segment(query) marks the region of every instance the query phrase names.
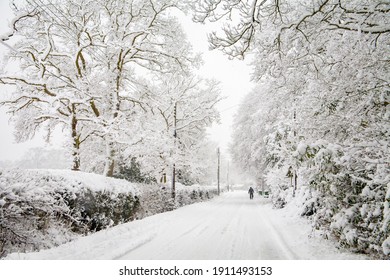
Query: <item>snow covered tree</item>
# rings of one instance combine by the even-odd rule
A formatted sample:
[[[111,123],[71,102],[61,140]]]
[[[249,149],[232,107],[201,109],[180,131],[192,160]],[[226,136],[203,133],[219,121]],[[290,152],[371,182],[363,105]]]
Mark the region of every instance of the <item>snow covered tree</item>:
[[[195,17],[196,21],[226,21],[222,32],[213,32],[209,38],[212,47],[223,51],[231,57],[243,58],[248,52],[253,54],[253,76],[266,92],[262,95],[257,93],[257,105],[249,112],[242,110],[235,123],[250,118],[236,128],[235,143],[239,143],[241,133],[252,127],[250,120],[256,125],[255,133],[249,133],[248,142],[240,146],[234,144],[235,155],[241,157],[240,152],[245,150],[245,155],[252,155],[253,159],[242,157],[244,165],[269,158],[275,165],[264,168],[257,166],[256,170],[263,170],[268,182],[277,185],[286,170],[298,179],[299,185],[307,185],[325,197],[317,218],[318,223],[328,228],[329,233],[339,238],[341,244],[366,252],[379,252],[388,246],[389,231],[386,222],[388,203],[386,196],[389,186],[389,132],[389,62],[384,58],[390,50],[389,3],[382,1],[338,1],[326,0],[317,2],[301,1],[203,1],[193,4],[196,10]],[[273,120],[268,119],[264,112],[270,112],[277,107],[278,113]],[[274,100],[280,98],[278,107]],[[329,211],[338,215],[328,215]]]
[[[149,173],[159,181],[164,175],[173,180],[173,174],[183,173],[193,174],[197,173],[201,164],[195,160],[197,151],[199,150],[206,137],[206,128],[219,119],[219,115],[215,106],[220,99],[220,91],[217,82],[204,79],[191,74],[180,73],[157,75],[155,83],[148,86],[150,101],[147,103],[150,114],[147,120],[143,122],[142,129],[144,135],[143,139],[139,145],[129,146],[124,153],[131,157],[136,157],[141,166],[143,171]]]
[[[12,25],[13,32],[5,35],[1,40],[7,40],[14,35],[19,39],[13,44],[9,59],[17,60],[20,69],[15,73],[6,72],[1,78],[1,83],[16,86],[14,94],[2,102],[15,117],[18,140],[22,141],[33,136],[42,126],[49,134],[55,127],[59,126],[68,131],[71,137],[74,170],[80,170],[80,146],[96,145],[100,141],[105,147],[104,175],[113,176],[115,161],[121,146],[139,142],[141,138],[134,135],[138,128],[137,124],[139,112],[144,110],[144,84],[139,83],[140,76],[148,75],[152,72],[169,73],[173,71],[188,71],[192,65],[196,65],[198,58],[194,56],[179,24],[169,11],[177,6],[177,1],[128,1],[106,0],[95,1],[79,0],[65,1],[37,1],[29,2],[18,10]]]
[[[95,112],[95,92],[99,91],[99,84],[92,70],[96,64],[85,62],[93,55],[92,44],[87,38],[88,32],[84,29],[87,21],[80,25],[75,24],[71,29],[67,29],[65,20],[72,14],[72,20],[76,21],[80,14],[68,11],[68,15],[64,15],[62,10],[56,7],[71,8],[65,5],[48,5],[44,9],[41,4],[36,3],[32,6],[28,4],[16,11],[16,16],[12,24],[13,32],[1,40],[6,40],[13,35],[17,36],[17,41],[12,45],[12,50],[8,56],[8,62],[17,62],[19,69],[13,72],[8,70],[0,78],[1,83],[16,86],[13,94],[1,103],[7,106],[15,121],[17,141],[23,141],[34,136],[39,129],[44,127],[49,138],[51,132],[55,127],[60,126],[67,131],[70,139],[73,159],[72,170],[80,170],[80,147],[94,131],[85,124],[90,121],[90,112]],[[69,0],[66,4],[70,4]]]
[[[107,64],[102,67],[112,76],[108,84],[110,94],[103,97],[104,101],[102,107],[109,106],[101,116],[106,120],[103,124],[104,133],[103,137],[106,145],[106,160],[104,174],[112,176],[114,169],[114,164],[119,146],[115,139],[123,139],[120,134],[133,134],[138,128],[131,125],[138,121],[134,119],[134,105],[141,106],[143,111],[146,105],[144,97],[145,79],[142,80],[142,85],[138,80],[141,76],[149,75],[154,72],[165,73],[170,73],[174,71],[189,71],[190,67],[197,63],[197,58],[192,55],[189,43],[184,38],[184,34],[177,20],[168,12],[173,8],[177,7],[177,1],[166,0],[162,1],[101,1],[101,6],[97,7],[94,3],[95,14],[99,14],[99,34],[94,38],[97,45],[102,48],[105,55],[108,59]],[[142,138],[138,138],[133,141],[138,142]]]

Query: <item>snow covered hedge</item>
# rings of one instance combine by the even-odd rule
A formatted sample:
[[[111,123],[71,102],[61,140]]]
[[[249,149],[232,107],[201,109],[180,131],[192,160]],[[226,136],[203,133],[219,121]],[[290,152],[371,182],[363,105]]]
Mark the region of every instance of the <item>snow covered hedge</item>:
[[[98,230],[133,219],[139,203],[135,194],[137,190],[124,180],[112,180],[98,175],[66,171],[52,170],[48,171],[32,170],[1,170],[0,175],[0,251],[1,257],[13,250],[30,251],[52,247],[73,239],[78,234],[85,234],[89,232]]]
[[[316,227],[326,228],[328,234],[337,238],[341,246],[350,248],[357,252],[390,257],[390,221],[389,217],[390,191],[390,179],[389,166],[385,161],[369,159],[369,157],[375,158],[379,151],[374,146],[362,143],[366,145],[365,151],[359,151],[356,145],[344,147],[323,141],[320,145],[308,145],[305,153],[306,157],[300,166],[312,175],[306,175],[310,187],[315,191],[317,198],[315,218]],[[312,157],[308,159],[307,155],[309,150]]]
[[[217,190],[215,187],[201,186],[197,185],[189,186],[185,186],[176,182],[176,197],[175,201],[172,200],[170,189],[168,188],[161,189],[158,185],[143,185],[146,187],[141,189],[141,194],[139,198],[140,203],[140,207],[136,213],[137,217],[135,218],[144,218],[144,217],[173,210],[177,208],[197,202],[210,199],[217,195]]]
[[[339,146],[321,143],[321,145],[306,145],[304,152],[299,152],[298,159],[300,163],[299,173],[306,181],[307,185],[300,186],[297,191],[297,197],[292,197],[293,192],[291,186],[280,191],[276,190],[273,198],[275,207],[283,207],[288,203],[296,203],[301,211],[300,215],[310,217],[313,221],[314,227],[324,232],[325,237],[335,238],[341,247],[349,248],[353,251],[372,255],[378,258],[390,258],[390,182],[389,167],[385,164],[373,164],[365,157],[361,157],[357,154],[350,156]]]
[[[0,170],[0,258],[17,251],[26,252],[53,247],[69,241],[80,235],[87,234],[135,219],[171,210],[177,207],[210,198],[215,195],[216,191],[210,188],[178,186],[176,203],[173,202],[168,191],[162,190],[156,185],[133,184],[125,180],[109,178],[96,174],[58,170]]]

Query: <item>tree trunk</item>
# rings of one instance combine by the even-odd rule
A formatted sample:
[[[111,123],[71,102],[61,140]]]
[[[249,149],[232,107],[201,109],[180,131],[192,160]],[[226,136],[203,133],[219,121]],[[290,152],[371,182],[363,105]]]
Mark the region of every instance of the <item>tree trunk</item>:
[[[176,158],[176,148],[177,128],[177,103],[175,103],[174,110],[174,130],[173,134],[174,140],[174,155]],[[175,200],[176,194],[176,189],[175,185],[176,179],[176,166],[174,161],[173,165],[172,178],[171,195],[174,200]]]
[[[106,145],[107,153],[104,171],[104,175],[108,177],[113,177],[114,173],[115,162],[114,155],[115,157],[115,152],[114,147],[113,149],[114,144],[112,141],[108,141]]]
[[[106,144],[106,159],[104,171],[104,175],[108,177],[112,177],[114,175],[115,159],[116,152],[114,148],[114,143],[112,135],[108,135],[107,138],[108,138]],[[120,88],[122,68],[121,64],[122,58],[122,51],[120,52],[118,63],[118,70],[117,68],[118,73],[116,79],[116,86],[115,90],[112,95],[113,113],[112,117],[113,123],[119,114],[120,108],[119,92]]]
[[[72,109],[71,132],[73,144],[72,142],[72,155],[73,161],[72,170],[77,171],[81,170],[80,169],[80,136],[77,132],[77,127],[78,121],[76,115],[76,109],[74,104],[72,105]]]
[[[172,179],[171,191],[171,195],[172,199],[176,200],[175,199],[176,195],[176,189],[175,185],[176,177],[175,179],[176,171],[175,164],[173,164]]]
[[[293,176],[291,179],[291,184],[293,179],[294,179],[293,192],[293,196],[294,198],[296,193],[297,187],[297,173],[298,172],[294,171]]]

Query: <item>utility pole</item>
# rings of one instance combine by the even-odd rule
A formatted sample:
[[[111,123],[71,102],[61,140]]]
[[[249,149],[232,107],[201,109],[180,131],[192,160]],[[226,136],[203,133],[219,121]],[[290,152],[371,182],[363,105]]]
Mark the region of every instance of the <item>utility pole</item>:
[[[230,165],[229,167],[230,163],[228,160],[227,171],[227,188],[229,193],[230,190],[229,187],[230,189],[229,184],[229,173]]]
[[[218,195],[220,195],[220,149],[218,146],[217,151],[218,162],[217,173],[217,183],[218,191]]]
[[[174,121],[173,126],[174,124],[174,131],[173,135],[174,139],[174,155],[176,155],[176,147],[177,129],[177,102],[175,102],[174,109],[174,113],[173,118],[174,116]],[[172,176],[172,180],[171,195],[174,200],[175,198],[175,177],[176,173],[175,166],[175,161],[173,164]]]
[[[293,197],[295,197],[295,195],[297,188],[297,165],[295,164],[293,176],[294,180],[293,193]],[[296,118],[297,114],[295,108],[294,111],[293,115],[294,123],[294,140],[296,145],[298,143],[297,139],[297,135]],[[295,103],[295,98],[294,101]]]

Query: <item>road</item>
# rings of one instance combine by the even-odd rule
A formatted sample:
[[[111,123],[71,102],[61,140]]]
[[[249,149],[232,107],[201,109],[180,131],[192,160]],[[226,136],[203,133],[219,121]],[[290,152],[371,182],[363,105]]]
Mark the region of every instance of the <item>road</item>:
[[[268,201],[256,199],[250,201],[247,192],[230,192],[210,203],[202,203],[200,207],[188,207],[177,210],[182,215],[173,215],[172,219],[167,219],[160,227],[155,237],[147,243],[124,254],[120,259],[230,259],[296,259],[300,258],[288,244],[288,239],[278,227],[271,221],[268,208],[263,207]]]
[[[212,200],[183,207],[173,211],[156,215],[140,220],[120,225],[76,240],[52,249],[35,253],[23,254],[11,254],[10,259],[131,259],[142,260],[153,259],[180,260],[257,259],[277,260],[300,259],[362,259],[357,255],[338,251],[331,242],[313,235],[308,221],[285,211],[272,209],[269,200],[255,195],[255,199],[249,201],[249,195],[244,191],[227,192]]]

